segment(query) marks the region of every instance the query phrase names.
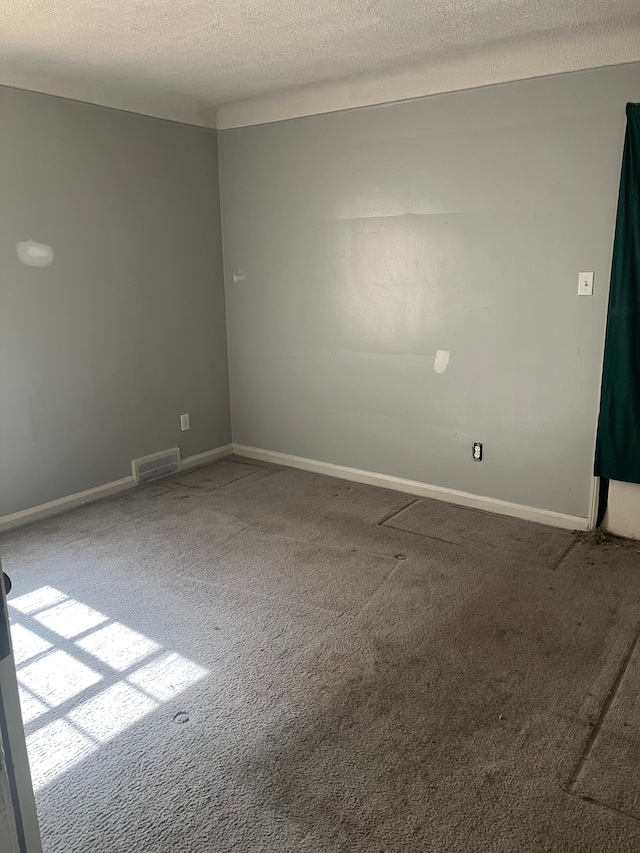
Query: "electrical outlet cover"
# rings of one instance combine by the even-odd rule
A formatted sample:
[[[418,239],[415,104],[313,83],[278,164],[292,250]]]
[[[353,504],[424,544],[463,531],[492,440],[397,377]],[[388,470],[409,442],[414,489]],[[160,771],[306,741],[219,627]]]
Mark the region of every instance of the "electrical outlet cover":
[[[594,272],[580,272],[578,282],[578,295],[582,295],[589,296],[593,295]]]

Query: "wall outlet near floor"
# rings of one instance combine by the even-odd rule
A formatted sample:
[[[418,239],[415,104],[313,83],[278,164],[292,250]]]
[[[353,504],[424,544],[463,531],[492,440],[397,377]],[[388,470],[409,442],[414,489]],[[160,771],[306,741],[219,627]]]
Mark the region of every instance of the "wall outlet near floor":
[[[472,457],[474,461],[482,461],[483,455],[483,447],[482,443],[478,442],[474,442],[472,446]]]
[[[188,413],[180,415],[180,419],[181,431],[185,431],[190,429],[190,417]]]

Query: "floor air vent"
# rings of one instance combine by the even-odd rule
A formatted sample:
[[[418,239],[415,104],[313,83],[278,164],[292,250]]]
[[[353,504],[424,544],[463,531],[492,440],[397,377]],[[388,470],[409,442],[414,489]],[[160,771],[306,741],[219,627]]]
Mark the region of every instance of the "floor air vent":
[[[181,469],[180,448],[173,448],[168,450],[137,459],[132,461],[132,473],[136,484],[143,484],[171,474],[178,473]]]

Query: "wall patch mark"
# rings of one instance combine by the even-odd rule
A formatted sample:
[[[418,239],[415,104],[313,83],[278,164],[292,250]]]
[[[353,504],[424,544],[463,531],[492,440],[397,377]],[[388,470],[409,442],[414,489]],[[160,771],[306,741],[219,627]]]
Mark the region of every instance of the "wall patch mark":
[[[32,240],[29,240],[16,243],[16,249],[19,260],[25,265],[35,267],[45,267],[52,263],[54,256],[53,250],[50,246],[36,242]]]
[[[439,374],[444,372],[449,364],[450,356],[450,352],[443,350],[437,350],[434,360],[434,371]]]

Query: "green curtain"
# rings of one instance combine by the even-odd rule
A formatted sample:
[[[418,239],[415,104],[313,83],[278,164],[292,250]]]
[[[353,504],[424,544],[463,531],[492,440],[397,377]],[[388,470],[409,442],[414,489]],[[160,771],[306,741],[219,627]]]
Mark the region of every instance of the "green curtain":
[[[640,483],[640,104],[626,104],[627,124],[623,156],[614,245],[596,451],[594,472],[596,476],[628,482]]]

